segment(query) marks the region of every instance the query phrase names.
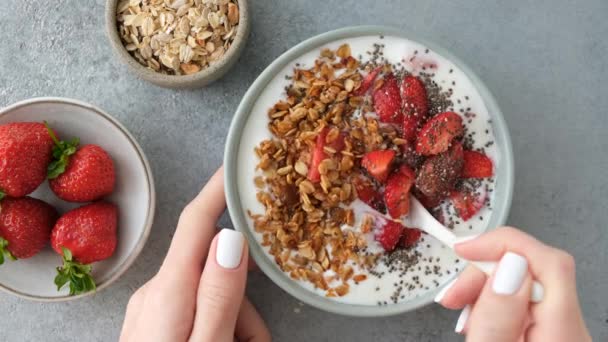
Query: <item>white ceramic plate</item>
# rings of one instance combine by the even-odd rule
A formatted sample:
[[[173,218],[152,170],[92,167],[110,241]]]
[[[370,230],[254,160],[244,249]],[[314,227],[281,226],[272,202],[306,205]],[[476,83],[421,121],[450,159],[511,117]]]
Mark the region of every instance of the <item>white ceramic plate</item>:
[[[61,98],[37,98],[19,102],[0,111],[0,124],[5,124],[10,122],[45,121],[64,139],[69,139],[75,136],[80,137],[82,145],[90,143],[103,147],[111,156],[115,164],[116,172],[116,187],[114,193],[105,199],[119,206],[118,244],[114,255],[109,259],[93,264],[93,276],[97,284],[97,292],[108,286],[129,268],[142,249],[150,233],[155,207],[155,194],[153,178],[149,164],[140,147],[126,128],[105,112],[91,105],[74,100]],[[95,293],[91,292],[76,296],[69,296],[67,286],[59,292],[54,284],[57,266],[62,265],[62,258],[48,246],[43,251],[31,258],[12,262],[7,260],[0,268],[0,289],[24,298],[43,301],[62,301],[80,298]],[[31,196],[41,199],[54,206],[61,214],[82,204],[69,203],[56,198],[45,181]]]

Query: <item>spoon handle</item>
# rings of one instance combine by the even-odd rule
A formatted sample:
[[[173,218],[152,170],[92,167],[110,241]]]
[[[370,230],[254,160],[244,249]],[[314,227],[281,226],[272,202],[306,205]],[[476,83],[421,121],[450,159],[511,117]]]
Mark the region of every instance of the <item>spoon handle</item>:
[[[457,238],[455,234],[434,218],[422,205],[414,196],[411,196],[411,213],[408,217],[408,223],[413,227],[419,227],[431,236],[432,236],[453,250],[456,242],[463,242],[463,237]],[[475,266],[490,277],[497,266],[497,262],[468,261],[469,263]],[[530,300],[535,303],[541,302],[544,295],[544,287],[538,282],[534,280]]]

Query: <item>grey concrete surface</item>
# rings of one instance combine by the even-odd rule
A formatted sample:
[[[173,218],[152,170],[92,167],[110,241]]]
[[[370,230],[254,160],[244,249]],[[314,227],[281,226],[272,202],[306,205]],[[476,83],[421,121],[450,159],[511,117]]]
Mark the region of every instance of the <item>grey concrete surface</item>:
[[[144,251],[128,273],[110,288],[82,301],[60,304],[31,303],[0,292],[0,341],[112,341],[118,338],[126,304],[131,294],[156,272],[167,250],[180,210],[222,162],[222,152],[229,123],[242,95],[260,72],[276,57],[301,40],[332,29],[354,24],[384,24],[419,32],[451,50],[475,69],[497,98],[512,133],[516,164],[515,198],[509,221],[545,241],[567,250],[576,257],[579,292],[586,321],[596,341],[608,341],[608,241],[606,236],[608,216],[608,85],[608,21],[608,2],[604,0],[470,1],[385,1],[363,0],[322,1],[251,0],[252,34],[240,62],[226,77],[206,89],[194,91],[164,90],[134,78],[112,55],[103,28],[103,0],[0,0],[0,107],[34,96],[66,96],[94,103],[120,119],[139,141],[151,161],[157,184],[158,208],[153,231]],[[338,316],[300,305],[262,275],[252,275],[247,292],[265,318],[276,341],[457,341],[463,339],[452,332],[458,313],[434,305],[412,313],[384,319],[359,319]],[[231,225],[226,215],[221,224]]]

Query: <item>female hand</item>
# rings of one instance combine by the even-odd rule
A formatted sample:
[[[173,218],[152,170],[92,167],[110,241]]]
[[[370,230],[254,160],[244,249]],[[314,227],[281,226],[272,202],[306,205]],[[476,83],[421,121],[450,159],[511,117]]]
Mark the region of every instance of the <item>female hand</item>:
[[[591,341],[581,313],[577,296],[575,273],[575,262],[572,256],[561,250],[545,245],[532,237],[514,228],[500,228],[468,241],[457,244],[454,249],[458,255],[469,260],[480,261],[500,261],[493,275],[488,279],[485,274],[469,265],[455,282],[451,283],[438,294],[435,300],[445,307],[452,309],[463,309],[457,323],[456,332],[466,334],[468,341],[491,341],[496,342],[527,341],[535,342],[554,341]],[[544,286],[544,296],[542,302],[535,304],[529,302],[533,278]]]
[[[248,249],[242,234],[232,230],[224,229],[216,235],[216,222],[225,209],[223,168],[220,168],[210,180],[200,193],[182,212],[168,253],[158,273],[133,294],[128,304],[120,341],[229,341],[270,341],[270,335],[262,319],[253,306],[244,295],[248,263]]]

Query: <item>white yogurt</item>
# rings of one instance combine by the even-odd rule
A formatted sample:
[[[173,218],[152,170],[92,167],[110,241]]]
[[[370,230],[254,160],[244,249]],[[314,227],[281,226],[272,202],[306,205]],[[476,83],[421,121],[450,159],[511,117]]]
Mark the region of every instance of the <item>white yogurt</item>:
[[[371,56],[365,52],[373,50],[373,43],[384,44],[383,55],[391,64],[403,61],[405,69],[415,74],[419,73],[424,65],[429,73],[428,65],[433,64],[434,81],[445,90],[452,87],[453,92],[451,97],[456,113],[461,109],[477,114],[469,124],[467,117],[463,120],[469,132],[474,132],[475,148],[482,147],[494,139],[488,111],[481,97],[468,77],[448,60],[418,43],[398,37],[386,36],[382,39],[375,35],[336,41],[324,47],[334,50],[346,42],[350,45],[353,57],[362,56],[364,61]],[[395,291],[395,283],[408,287],[414,286],[413,290],[405,288],[397,298],[397,302],[406,301],[419,296],[443,284],[465,265],[458,259],[453,252],[431,237],[423,234],[423,239],[415,249],[423,255],[415,267],[404,274],[397,272],[390,273],[385,264],[379,264],[374,271],[385,274],[380,278],[372,275],[361,269],[355,269],[355,273],[366,273],[369,279],[357,284],[350,281],[350,290],[345,296],[331,298],[337,301],[346,303],[367,305],[390,304]],[[289,83],[284,76],[291,75],[296,62],[305,67],[311,67],[320,53],[319,49],[305,54],[296,59],[275,76],[261,94],[254,106],[243,131],[238,153],[238,187],[242,207],[256,214],[264,214],[264,208],[256,199],[256,188],[254,182],[255,167],[259,161],[253,150],[261,141],[272,137],[267,128],[268,121],[267,111],[278,101],[286,97],[284,89]],[[454,232],[458,235],[466,235],[483,232],[489,221],[489,208],[483,207],[479,213],[465,222],[461,221],[454,226]],[[496,167],[500,161],[496,145],[485,147],[485,152],[493,161]],[[296,281],[303,287],[325,297],[325,291],[315,288],[310,282]],[[380,252],[381,248],[373,238],[373,234],[368,235],[369,250]],[[358,200],[351,205],[357,213],[365,211],[367,206]],[[490,204],[494,201],[493,191],[489,195]],[[343,229],[358,229],[356,223],[354,227],[343,227]],[[253,223],[248,217],[248,222],[253,232]],[[257,240],[261,241],[262,235],[256,233]],[[435,266],[439,267],[438,272],[433,271]],[[362,215],[356,215],[356,219],[360,220]],[[493,190],[493,184],[488,185]],[[266,250],[268,256],[273,260]]]

